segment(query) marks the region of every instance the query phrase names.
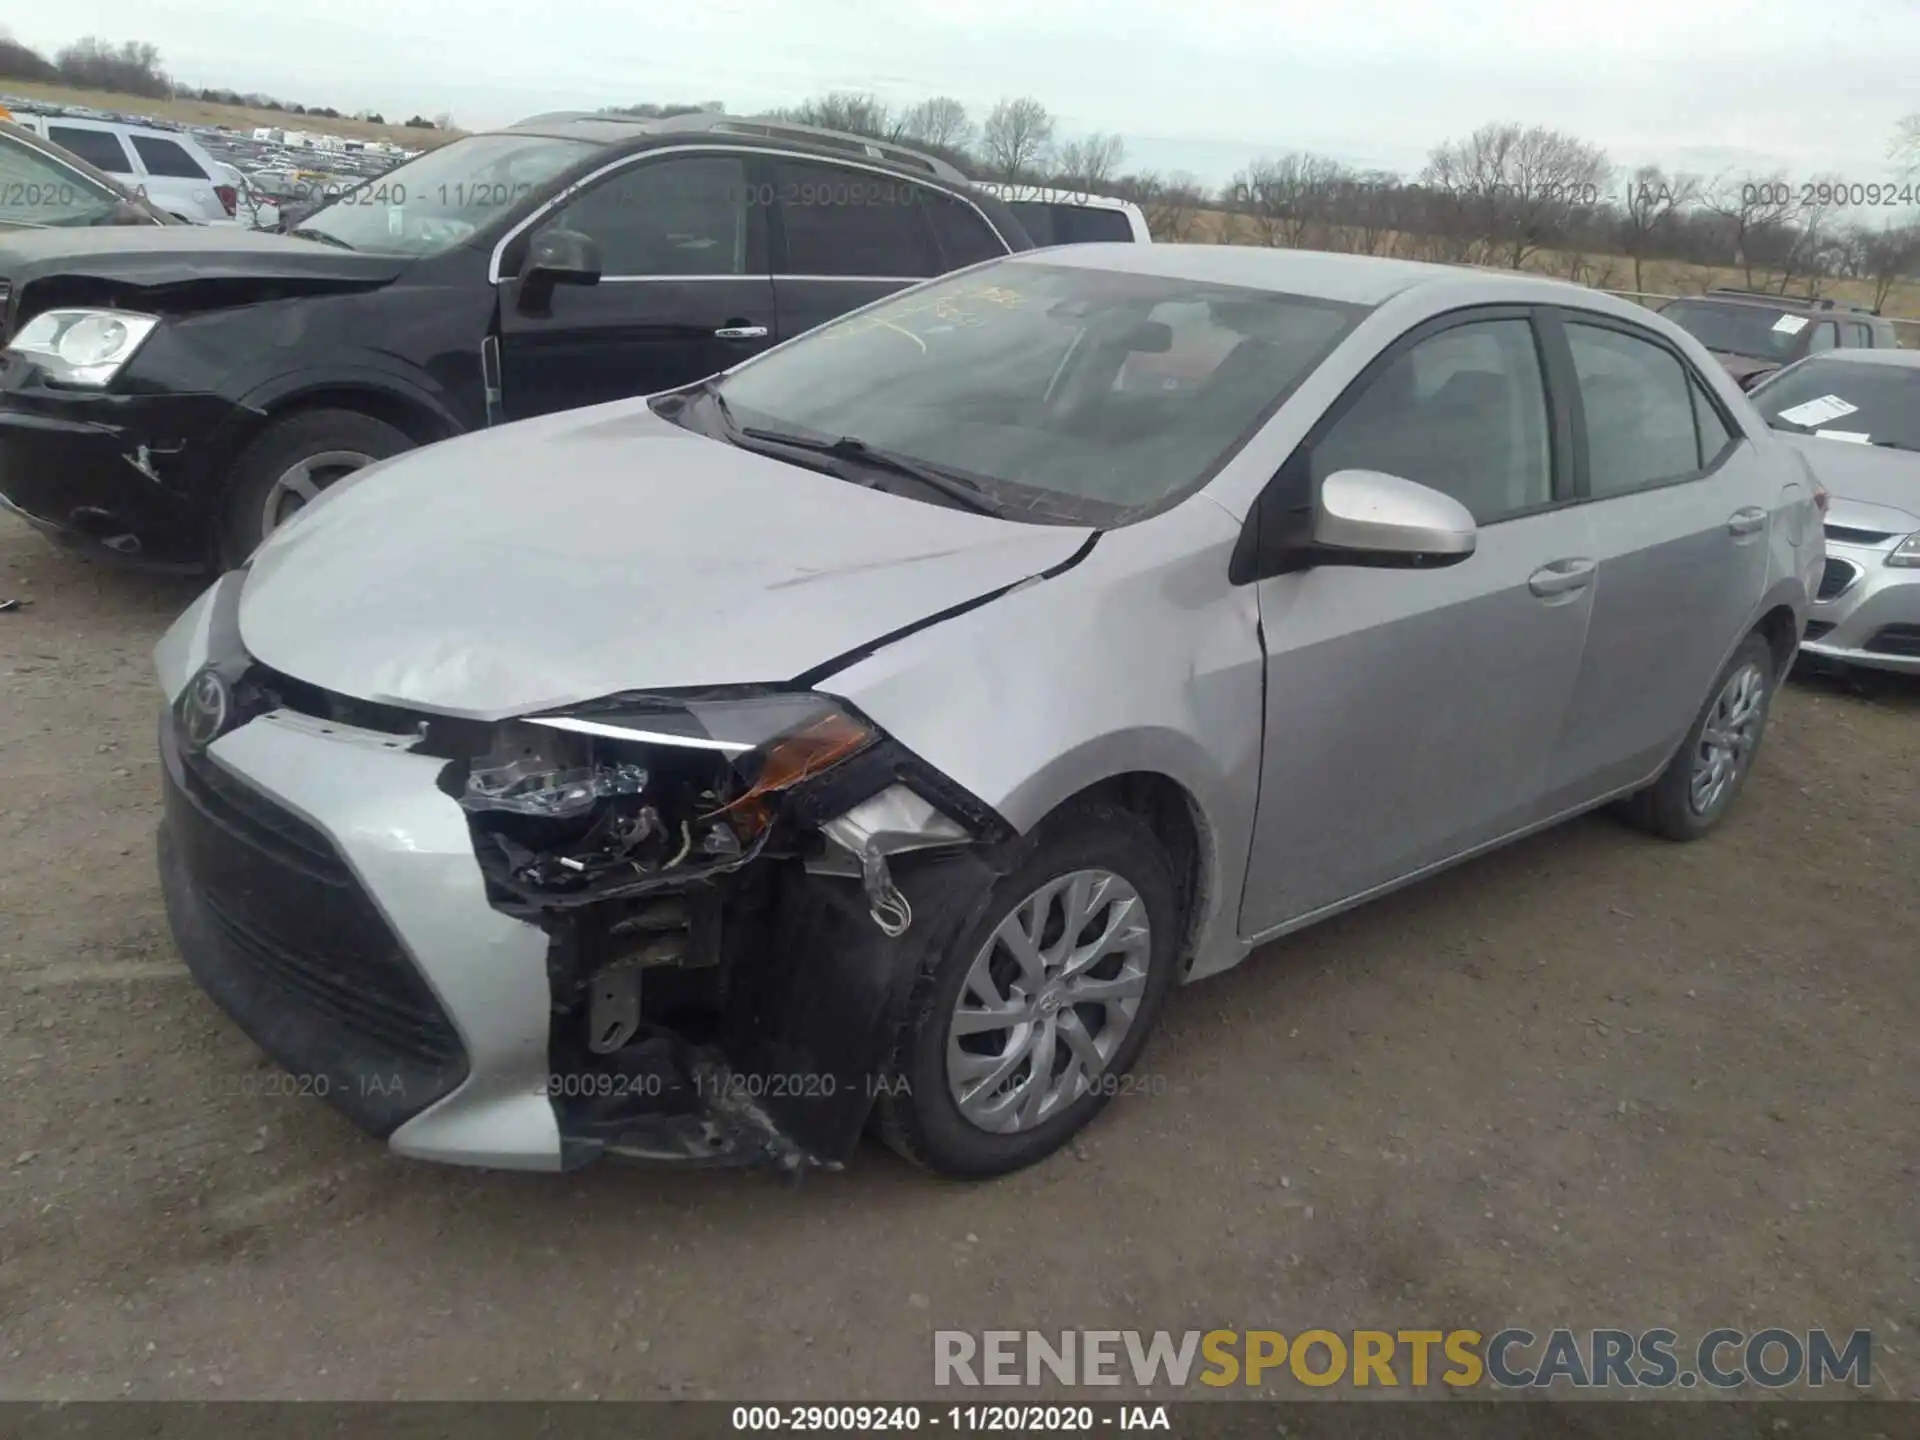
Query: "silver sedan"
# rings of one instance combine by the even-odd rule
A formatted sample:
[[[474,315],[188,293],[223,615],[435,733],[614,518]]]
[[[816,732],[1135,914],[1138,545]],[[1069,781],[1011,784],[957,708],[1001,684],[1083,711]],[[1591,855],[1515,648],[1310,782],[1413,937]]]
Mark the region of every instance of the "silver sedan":
[[[159,856],[175,936],[202,986],[306,1085],[409,1156],[547,1170],[606,1156],[799,1167],[842,1164],[865,1128],[942,1174],[989,1176],[1049,1154],[1137,1080],[1134,1066],[1171,988],[1234,967],[1265,942],[1478,853],[1610,801],[1655,834],[1692,840],[1724,818],[1750,768],[1777,680],[1793,659],[1824,557],[1814,478],[1693,338],[1643,309],[1544,279],[1296,251],[1110,244],[1011,256],[896,294],[697,386],[462,436],[366,469],[329,491],[194,604],[159,645],[167,799]]]

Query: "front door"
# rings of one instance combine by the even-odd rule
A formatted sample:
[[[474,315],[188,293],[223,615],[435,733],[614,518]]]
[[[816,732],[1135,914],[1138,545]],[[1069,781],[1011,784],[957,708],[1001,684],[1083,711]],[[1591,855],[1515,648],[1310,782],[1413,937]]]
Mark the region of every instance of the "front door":
[[[518,276],[505,276],[500,285],[501,401],[506,419],[515,419],[674,388],[729,368],[772,343],[776,324],[772,282],[766,261],[764,207],[753,203],[742,156],[719,152],[643,157],[601,178],[539,223],[586,233],[598,246],[603,273],[598,285],[555,285],[546,307],[523,306]],[[524,243],[508,250],[524,256]]]
[[[1572,505],[1569,447],[1548,403],[1535,324],[1524,310],[1504,310],[1451,317],[1415,331],[1357,381],[1275,480],[1315,493],[1327,475],[1346,468],[1381,471],[1432,486],[1464,503],[1480,525],[1476,552],[1460,564],[1428,571],[1326,565],[1261,581],[1259,600],[1267,663],[1262,779],[1241,918],[1242,933],[1256,935],[1357,897],[1514,831],[1537,818],[1579,669],[1593,590],[1594,565],[1583,513]]]

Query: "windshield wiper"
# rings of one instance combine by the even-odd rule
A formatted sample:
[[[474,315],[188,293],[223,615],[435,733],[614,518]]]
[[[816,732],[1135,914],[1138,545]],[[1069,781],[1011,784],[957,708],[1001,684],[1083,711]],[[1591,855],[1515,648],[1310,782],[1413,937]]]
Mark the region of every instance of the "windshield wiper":
[[[326,232],[306,227],[298,227],[285,233],[298,238],[308,238],[324,242],[352,252],[355,248],[347,242]]]
[[[865,467],[911,479],[976,513],[998,516],[1000,509],[973,481],[884,450],[878,450],[853,436],[821,437],[746,426],[736,432],[747,439],[850,461]],[[710,392],[723,408],[725,403],[716,392]]]

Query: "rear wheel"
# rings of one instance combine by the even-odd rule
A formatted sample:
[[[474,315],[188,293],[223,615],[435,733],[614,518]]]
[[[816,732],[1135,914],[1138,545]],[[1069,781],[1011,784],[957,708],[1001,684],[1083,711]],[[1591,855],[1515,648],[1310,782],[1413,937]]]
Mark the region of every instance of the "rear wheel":
[[[909,1008],[910,1026],[895,1055],[891,1078],[877,1098],[879,1133],[893,1149],[931,1170],[954,1177],[987,1177],[1032,1164],[1058,1149],[1103,1108],[1139,1055],[1174,978],[1182,924],[1171,867],[1150,829],[1139,817],[1114,805],[1088,803],[1041,825],[1026,859],[998,878],[976,924],[953,938],[923,971]]]
[[[1621,808],[1624,816],[1639,827],[1671,840],[1691,840],[1706,834],[1720,823],[1747,777],[1763,735],[1777,678],[1774,654],[1764,635],[1749,635],[1725,666],[1678,752],[1654,784],[1630,798]]]
[[[413,448],[415,442],[400,429],[358,411],[327,409],[299,413],[272,424],[244,449],[233,465],[219,522],[217,540],[222,567],[229,570],[243,563],[264,538],[328,486],[371,463]]]

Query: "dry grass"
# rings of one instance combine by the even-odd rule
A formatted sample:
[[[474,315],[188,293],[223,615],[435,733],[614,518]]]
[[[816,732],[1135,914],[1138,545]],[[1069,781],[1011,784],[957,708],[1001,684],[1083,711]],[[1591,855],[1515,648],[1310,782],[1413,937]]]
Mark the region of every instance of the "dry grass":
[[[336,119],[184,99],[174,100],[154,99],[48,83],[8,79],[0,80],[0,92],[46,101],[154,117],[182,124],[222,126],[248,134],[256,127],[290,128],[366,140],[387,140],[414,149],[431,148],[457,136],[460,132],[411,128],[397,124],[373,124],[347,118]]]
[[[1705,266],[1666,260],[1649,260],[1641,266],[1641,285],[1635,288],[1632,258],[1623,255],[1582,254],[1545,250],[1532,255],[1522,269],[1615,290],[1640,289],[1650,294],[1677,295],[1700,293],[1715,286],[1772,288],[1778,278],[1776,273],[1755,271],[1750,283],[1745,271],[1731,266]],[[1206,243],[1254,244],[1259,242],[1246,218],[1219,211],[1202,211],[1195,217],[1190,239]],[[1920,320],[1920,280],[1896,283],[1881,309],[1890,318]],[[1822,296],[1871,306],[1874,288],[1869,281],[1833,280],[1822,285]],[[1392,235],[1387,252],[1422,258],[1428,249],[1420,237]],[[1906,342],[1920,342],[1909,326],[1901,327]],[[1796,293],[1805,288],[1795,282]]]

